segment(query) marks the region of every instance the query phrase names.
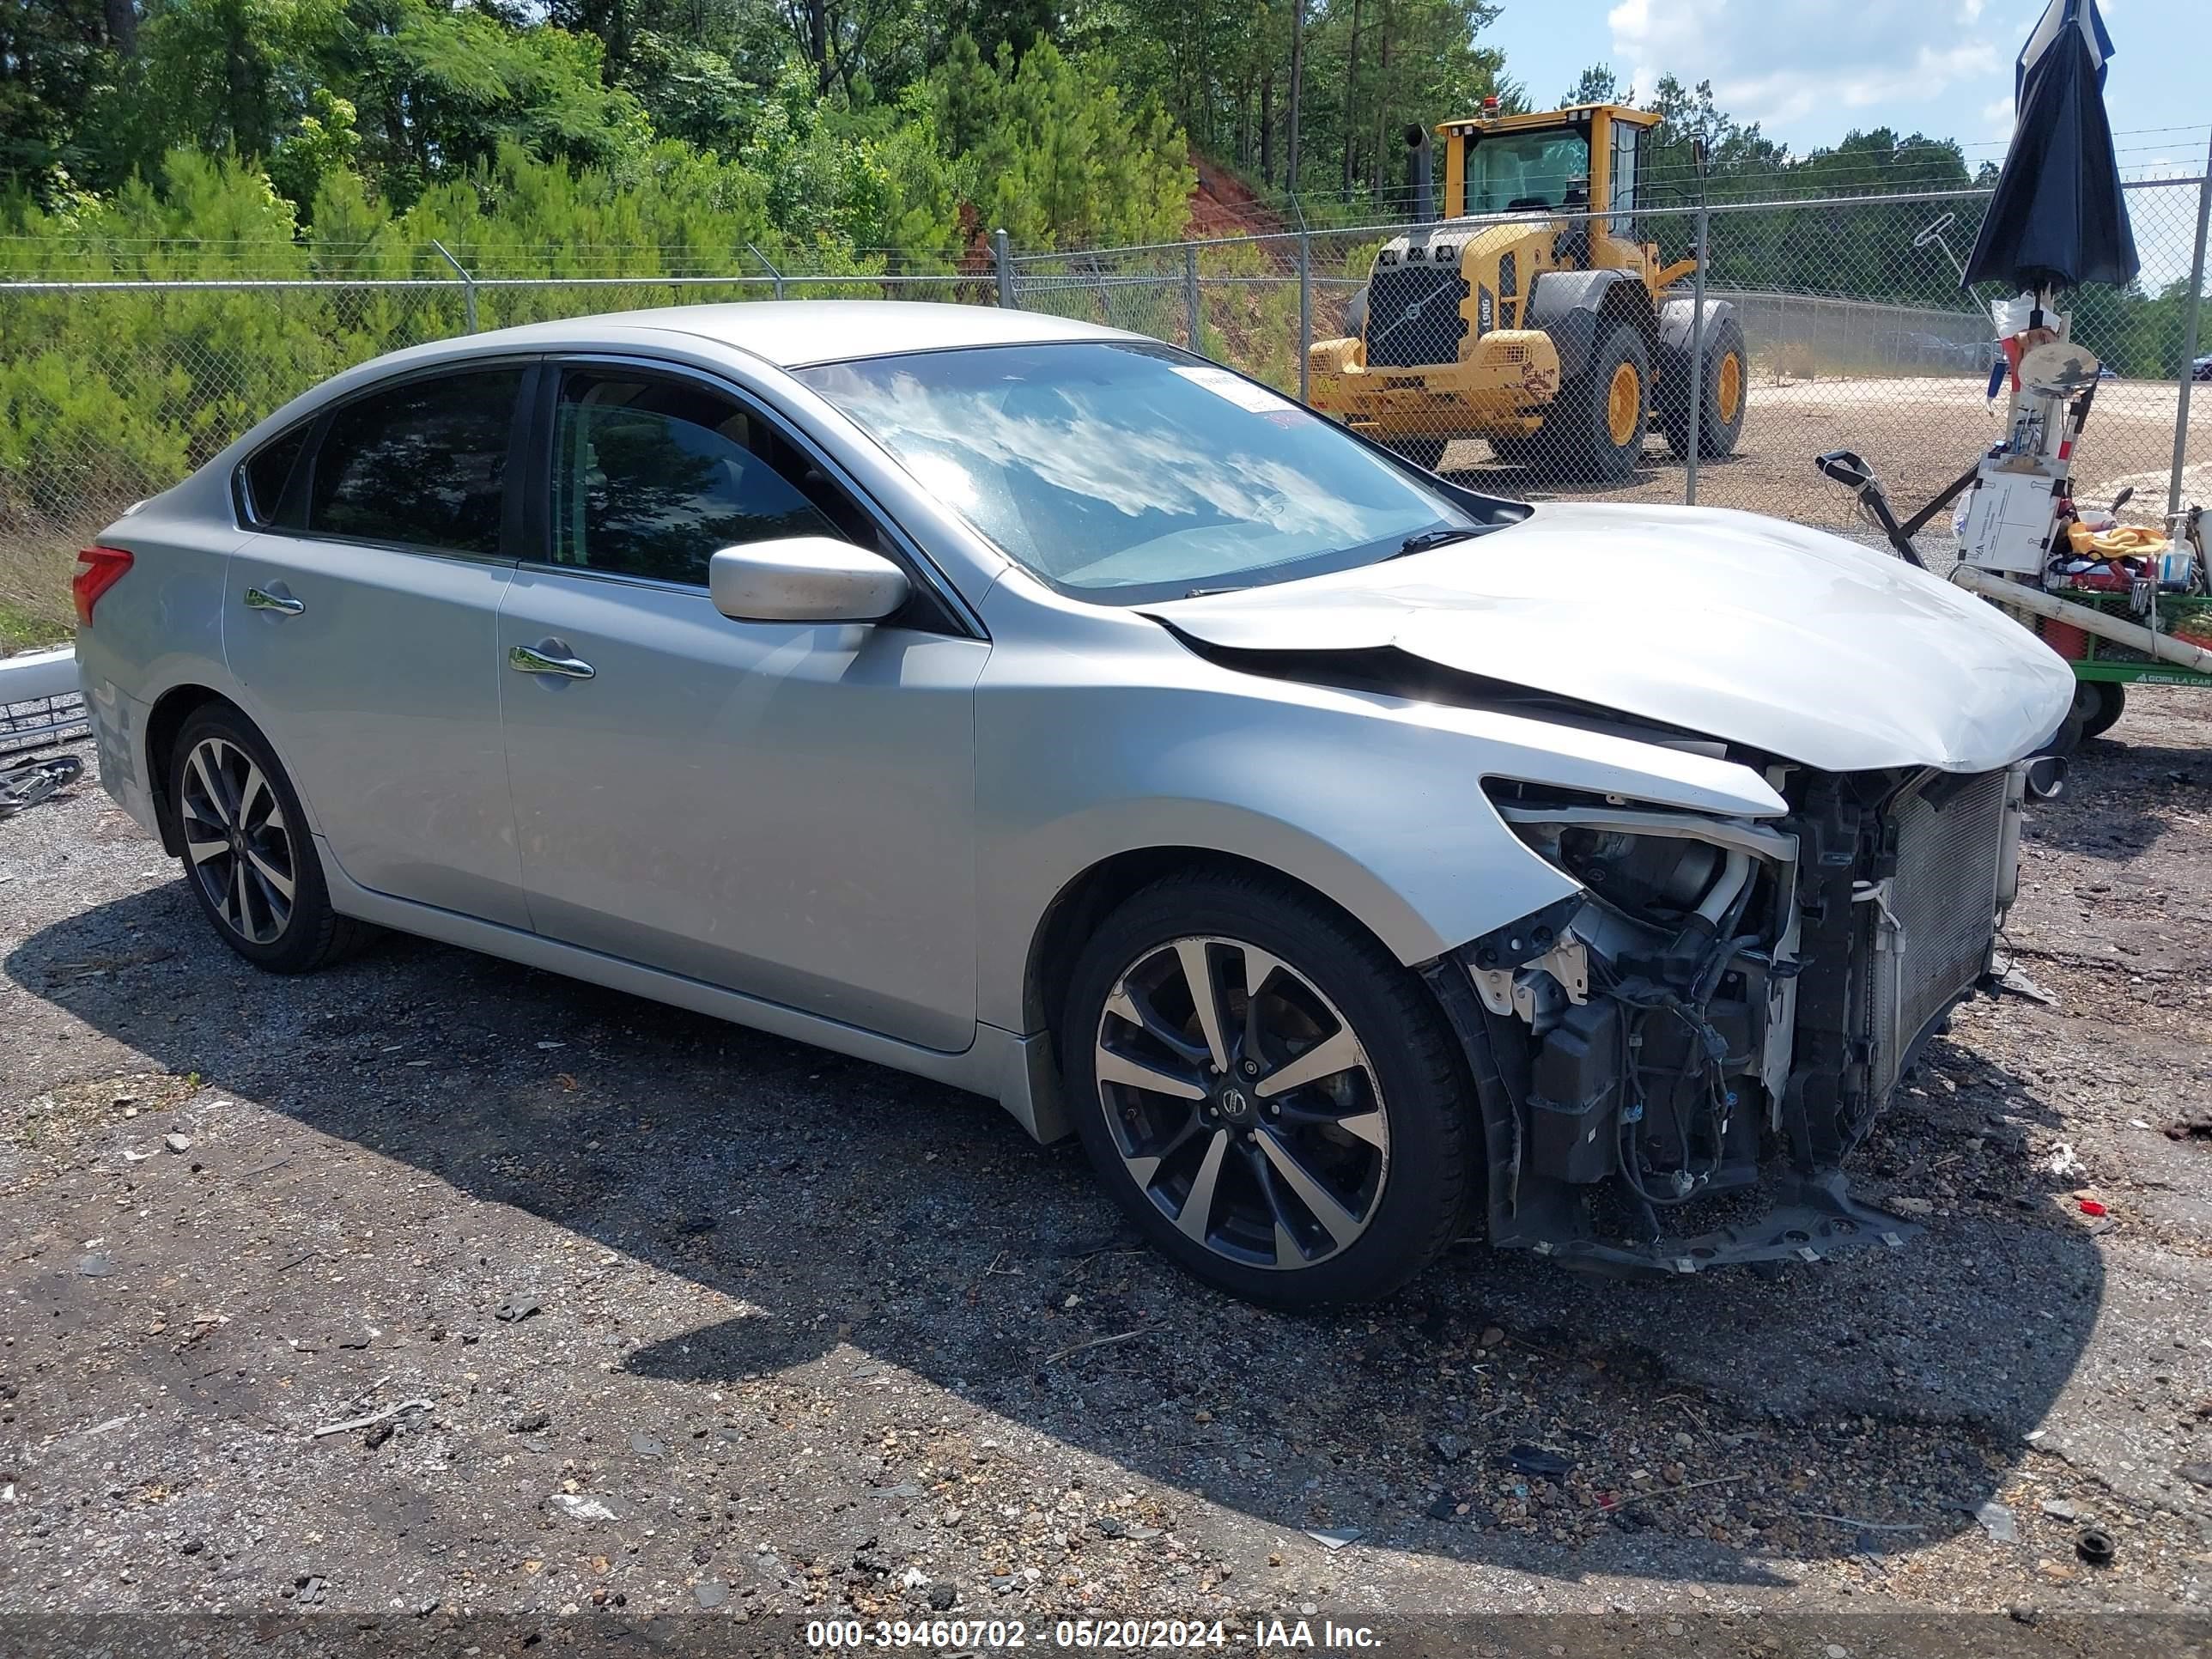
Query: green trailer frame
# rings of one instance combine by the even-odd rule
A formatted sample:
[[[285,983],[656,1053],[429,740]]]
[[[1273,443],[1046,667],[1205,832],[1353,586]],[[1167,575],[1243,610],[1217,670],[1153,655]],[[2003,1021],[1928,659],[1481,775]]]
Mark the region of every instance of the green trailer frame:
[[[2052,630],[2068,626],[2047,618],[2033,617],[2036,632],[2067,659],[2079,683],[2113,684],[2142,684],[2212,686],[2212,676],[2154,659],[2132,647],[2075,629],[2054,637]],[[2212,650],[2212,596],[2192,594],[2161,594],[2157,599],[2158,632],[2177,635]],[[2057,596],[2118,618],[2148,624],[2133,609],[2127,593],[2069,591]]]

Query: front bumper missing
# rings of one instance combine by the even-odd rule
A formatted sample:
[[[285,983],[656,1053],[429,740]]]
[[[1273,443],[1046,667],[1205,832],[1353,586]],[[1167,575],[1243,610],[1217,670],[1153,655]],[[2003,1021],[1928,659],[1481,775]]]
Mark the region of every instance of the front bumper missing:
[[[1821,1261],[1838,1252],[1864,1248],[1901,1249],[1924,1230],[1913,1223],[1853,1199],[1841,1169],[1773,1170],[1765,1178],[1772,1202],[1756,1218],[1694,1235],[1663,1235],[1641,1244],[1597,1236],[1580,1188],[1546,1178],[1524,1179],[1524,1118],[1507,1083],[1493,1030],[1513,1024],[1485,1009],[1470,974],[1481,948],[1488,972],[1534,960],[1550,950],[1558,920],[1547,911],[1499,930],[1466,949],[1429,963],[1422,971],[1454,1028],[1470,1069],[1486,1146],[1487,1234],[1494,1247],[1531,1250],[1587,1271],[1633,1277],[1674,1276],[1723,1266]]]

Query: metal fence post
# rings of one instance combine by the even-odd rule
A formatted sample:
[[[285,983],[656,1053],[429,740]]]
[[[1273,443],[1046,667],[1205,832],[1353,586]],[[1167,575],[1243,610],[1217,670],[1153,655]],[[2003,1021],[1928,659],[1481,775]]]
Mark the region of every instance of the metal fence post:
[[[2204,175],[2199,182],[2199,197],[2184,343],[2181,354],[2175,431],[2167,503],[2168,514],[2179,511],[2183,474],[2185,464],[2194,360],[2198,351],[2207,252],[2208,224],[2212,224],[2212,145],[2209,145]]]
[[[783,273],[754,245],[747,242],[745,248],[769,272],[772,279],[774,298],[780,301],[787,296]]]
[[[465,330],[471,333],[477,331],[478,323],[475,282],[471,274],[442,243],[433,239],[431,245],[441,255],[458,274],[464,287]]]
[[[1185,263],[1184,280],[1187,317],[1187,346],[1194,353],[1200,349],[1201,331],[1201,303],[1197,245],[1193,241],[1184,244]]]
[[[1685,491],[1686,505],[1695,505],[1697,498],[1702,406],[1703,348],[1705,325],[1705,299],[1709,253],[1709,209],[1701,199],[1695,220],[1694,239],[1697,263],[1693,276],[1692,317],[1689,350],[1688,416]]]
[[[1298,248],[1299,308],[1298,372],[1299,397],[1302,403],[1310,402],[1310,356],[1312,341],[1312,271],[1310,233],[1302,229],[1299,234]]]
[[[1007,234],[1004,228],[993,231],[992,242],[997,281],[998,303],[1001,308],[1019,308],[1010,253]]]

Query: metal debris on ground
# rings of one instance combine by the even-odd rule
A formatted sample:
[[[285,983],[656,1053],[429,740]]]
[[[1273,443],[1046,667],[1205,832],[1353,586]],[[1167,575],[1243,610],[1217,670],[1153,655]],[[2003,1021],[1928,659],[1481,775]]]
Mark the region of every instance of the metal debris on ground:
[[[82,773],[83,761],[75,755],[60,755],[15,762],[0,769],[0,819],[4,819],[53,796]]]
[[[398,1402],[368,1415],[319,1426],[311,1431],[310,1438],[318,1438],[370,1426],[411,1410],[428,1410],[434,1402],[428,1399],[414,1399]]]
[[[2048,1007],[2057,1007],[2061,999],[2038,983],[2022,969],[2014,964],[2007,968],[1996,982],[1999,989]]]
[[[1975,1518],[1992,1541],[2008,1544],[2016,1541],[2018,1534],[2014,1515],[2010,1507],[1990,1500],[1981,1504],[1972,1511]]]

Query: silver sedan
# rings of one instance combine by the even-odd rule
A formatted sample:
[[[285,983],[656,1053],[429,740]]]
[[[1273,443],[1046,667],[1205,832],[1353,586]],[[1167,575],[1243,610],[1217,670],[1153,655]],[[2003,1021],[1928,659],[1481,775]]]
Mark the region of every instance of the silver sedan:
[[[1603,1269],[1673,1273],[1904,1240],[1914,1228],[1852,1199],[1839,1169],[1919,1046],[1983,973],[2014,877],[2025,757],[2060,723],[2073,688],[2057,658],[1992,608],[1918,571],[1823,534],[1725,511],[1510,502],[1424,472],[1255,382],[1154,341],[1017,311],[838,302],[687,307],[538,325],[416,348],[347,372],[277,410],[187,479],[110,526],[78,566],[79,657],[108,789],[175,855],[225,943],[270,971],[313,969],[380,927],[431,937],[792,1036],[994,1097],[1040,1139],[1076,1133],[1136,1224],[1189,1269],[1243,1296],[1300,1304],[1385,1294],[1466,1230]]]

